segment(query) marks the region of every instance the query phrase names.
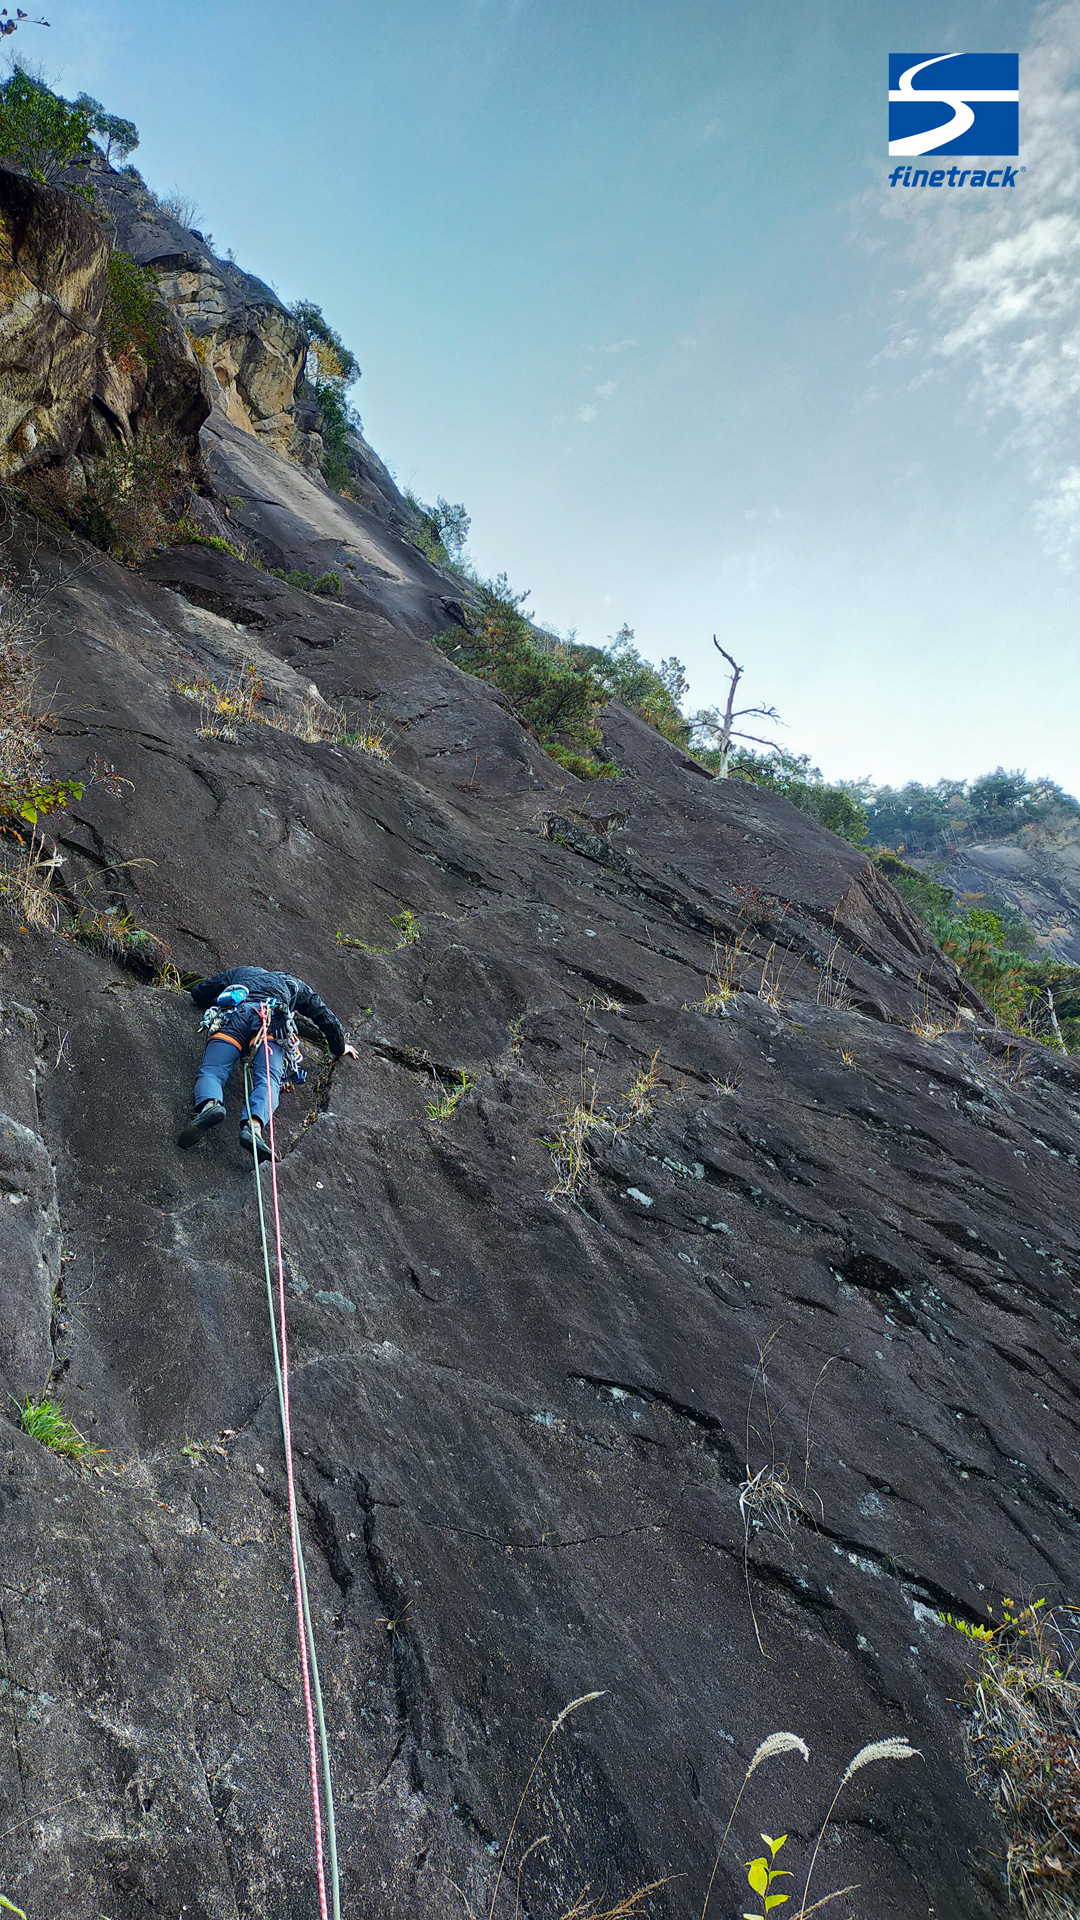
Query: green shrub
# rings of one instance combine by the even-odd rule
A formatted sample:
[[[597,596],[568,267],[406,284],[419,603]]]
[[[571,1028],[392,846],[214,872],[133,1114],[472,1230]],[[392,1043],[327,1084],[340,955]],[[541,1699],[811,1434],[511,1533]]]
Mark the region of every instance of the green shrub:
[[[340,595],[343,589],[340,575],[335,571],[329,570],[316,577],[309,572],[297,569],[288,570],[273,568],[269,570],[271,577],[277,578],[294,588],[328,597]]]
[[[528,594],[514,594],[503,574],[493,582],[478,583],[475,590],[479,605],[471,630],[463,635],[460,629],[437,636],[434,642],[468,672],[499,686],[515,714],[549,752],[567,766],[567,755],[589,768],[581,777],[595,777],[606,764],[601,758],[603,745],[597,717],[606,699],[605,685],[580,651],[561,641],[548,648],[541,645],[522,609]]]
[[[307,335],[318,364],[314,387],[322,418],[321,430],[324,446],[321,470],[328,484],[340,493],[351,493],[351,475],[348,463],[348,432],[360,428],[359,418],[348,405],[347,390],[361,377],[357,359],[326,321],[319,307],[311,301],[298,301],[292,309],[293,315]]]
[[[42,184],[54,182],[62,171],[87,150],[92,125],[84,108],[71,105],[20,68],[16,70],[0,91],[0,157]]]
[[[1065,962],[1032,957],[1038,945],[1032,929],[1014,912],[1002,913],[987,907],[958,908],[954,891],[899,859],[893,851],[881,848],[871,855],[875,866],[887,877],[961,974],[989,1005],[997,1020],[1009,1029],[1050,1044],[1056,1044],[1050,1006],[1056,1012],[1066,1049],[1073,1052],[1080,1044],[1080,969]]]
[[[641,655],[634,642],[634,631],[624,624],[606,649],[581,649],[582,654],[596,658],[596,669],[604,684],[607,698],[617,698],[640,714],[656,730],[677,745],[686,749],[691,738],[691,724],[682,713],[680,703],[688,689],[684,666],[674,655],[662,661],[658,669]]]
[[[136,354],[149,363],[159,350],[164,326],[164,311],[155,279],[150,271],[141,267],[124,251],[115,247],[110,254],[107,270],[107,291],[102,313],[102,331],[109,353],[122,364],[126,354]]]
[[[466,545],[471,523],[470,517],[462,503],[451,504],[440,496],[433,507],[427,505],[409,489],[405,489],[404,497],[421,518],[421,526],[409,534],[411,542],[434,564],[469,574],[466,556]]]
[[[127,564],[135,564],[168,543],[176,526],[184,519],[190,504],[192,486],[181,470],[181,448],[173,436],[158,428],[146,428],[129,445],[117,440],[95,465],[84,499],[74,511],[92,539]]]
[[[853,844],[859,844],[866,838],[867,824],[866,810],[848,786],[825,783],[819,768],[812,766],[808,755],[793,755],[781,751],[771,755],[757,753],[744,747],[735,749],[730,756],[729,774],[731,778],[747,780],[781,794],[824,827]],[[718,748],[691,746],[696,758],[712,770],[718,770],[721,758]]]
[[[576,777],[586,781],[595,779],[620,777],[622,770],[617,763],[577,753],[556,743],[549,742],[545,743],[545,750],[551,758]]]
[[[251,556],[235,544],[220,536],[203,532],[196,524],[181,520],[172,530],[173,539],[179,543],[199,545],[225,554],[238,560],[251,562]]]

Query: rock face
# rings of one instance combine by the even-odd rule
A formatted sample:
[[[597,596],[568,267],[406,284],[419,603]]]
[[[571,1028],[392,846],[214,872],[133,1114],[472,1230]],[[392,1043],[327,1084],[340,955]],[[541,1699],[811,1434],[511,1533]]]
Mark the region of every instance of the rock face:
[[[104,295],[108,245],[99,224],[72,196],[57,189],[42,187],[0,166],[0,450],[0,475],[9,479],[30,465],[71,452],[85,420],[98,352],[98,328]]]
[[[119,244],[140,265],[151,269],[170,309],[197,344],[225,417],[244,431],[258,433],[269,445],[317,464],[322,445],[314,446],[305,425],[296,420],[297,393],[303,378],[307,347],[304,334],[269,287],[231,262],[217,258],[202,236],[165,212],[135,174],[119,173],[99,161],[92,168],[95,196]]]
[[[966,1782],[958,1709],[966,1644],[938,1622],[941,1608],[978,1622],[1004,1594],[1077,1595],[1077,1071],[1070,1061],[999,1034],[867,859],[767,792],[711,779],[623,707],[605,715],[605,743],[625,774],[584,788],[525,735],[496,690],[459,672],[428,641],[446,622],[446,584],[373,508],[338,500],[259,437],[216,414],[202,433],[209,470],[247,538],[285,566],[341,572],[342,596],[325,601],[206,546],[174,549],[134,572],[33,523],[10,556],[38,579],[45,684],[55,686],[61,773],[111,766],[45,834],[65,863],[53,929],[6,923],[0,948],[0,1386],[17,1400],[51,1382],[102,1455],[80,1469],[0,1421],[0,1890],[36,1920],[311,1920],[316,1913],[281,1453],[251,1168],[230,1122],[195,1151],[176,1152],[199,1050],[193,1008],[148,964],[144,928],[191,974],[254,959],[308,978],[349,1026],[362,1058],[332,1066],[309,1045],[310,1080],[280,1106],[281,1188],[302,1521],[334,1763],[345,1911],[378,1920],[488,1913],[515,1807],[551,1722],[571,1699],[601,1691],[561,1726],[526,1797],[496,1904],[496,1919],[561,1920],[587,1886],[600,1907],[669,1873],[652,1911],[679,1920],[696,1915],[747,1761],[768,1732],[790,1727],[812,1748],[755,1773],[718,1872],[710,1914],[741,1912],[759,1830],[785,1831],[801,1875],[841,1769],[864,1741],[904,1733],[923,1759],[865,1771],[847,1790],[814,1893],[859,1882],[859,1911],[880,1920],[988,1920],[1004,1913],[1000,1836]],[[783,1532],[743,1492],[764,1470],[800,1494]],[[225,714],[201,688],[234,684],[248,666],[264,688],[250,722]],[[72,908],[107,928],[119,961],[76,941]],[[343,707],[351,737],[311,739]]]
[[[1074,823],[1051,831],[1039,826],[997,841],[971,845],[918,864],[927,866],[935,877],[975,904],[984,899],[1003,901],[1019,912],[1036,931],[1043,956],[1080,965],[1080,833]]]

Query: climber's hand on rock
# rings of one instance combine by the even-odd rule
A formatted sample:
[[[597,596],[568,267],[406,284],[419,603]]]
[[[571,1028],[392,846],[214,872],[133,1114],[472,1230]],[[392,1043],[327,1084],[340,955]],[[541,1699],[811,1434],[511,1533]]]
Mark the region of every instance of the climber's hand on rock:
[[[344,1047],[342,1057],[355,1060],[359,1058],[358,1051],[353,1045],[348,1044]]]

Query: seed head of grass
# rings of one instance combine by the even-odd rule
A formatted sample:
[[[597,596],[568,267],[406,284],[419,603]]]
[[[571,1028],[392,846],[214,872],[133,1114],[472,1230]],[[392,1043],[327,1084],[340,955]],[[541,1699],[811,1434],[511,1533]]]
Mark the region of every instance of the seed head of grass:
[[[714,1883],[720,1860],[746,1787],[753,1773],[766,1761],[784,1753],[798,1751],[806,1762],[810,1760],[809,1748],[800,1737],[785,1731],[778,1731],[766,1737],[758,1746],[745,1772],[723,1836],[714,1861],[703,1904],[701,1920],[705,1920]]]
[[[920,1751],[913,1748],[905,1737],[887,1737],[864,1746],[856,1753],[845,1769],[817,1838],[810,1863],[799,1909],[792,1920],[804,1920],[811,1910],[807,1905],[811,1880],[820,1848],[840,1795],[846,1785],[856,1773],[866,1766],[883,1761],[922,1757]]]
[[[566,1705],[552,1720],[549,1730],[533,1764],[518,1802],[502,1855],[490,1906],[488,1920],[494,1920],[496,1902],[519,1819],[530,1789],[549,1746],[567,1719],[582,1707],[605,1695],[606,1690],[594,1690],[576,1698]]]

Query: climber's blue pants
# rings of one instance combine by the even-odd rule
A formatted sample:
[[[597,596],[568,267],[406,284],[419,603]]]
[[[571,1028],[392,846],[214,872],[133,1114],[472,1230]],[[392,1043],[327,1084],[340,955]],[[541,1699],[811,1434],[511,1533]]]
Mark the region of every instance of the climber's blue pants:
[[[233,1069],[242,1058],[241,1049],[232,1041],[221,1036],[213,1036],[207,1043],[194,1088],[194,1101],[197,1106],[209,1098],[224,1103],[225,1085]],[[269,1040],[269,1099],[267,1080],[267,1065],[264,1045],[260,1037],[255,1043],[250,1056],[252,1084],[251,1111],[264,1125],[268,1124],[271,1107],[277,1111],[284,1061],[282,1048],[273,1040]]]

